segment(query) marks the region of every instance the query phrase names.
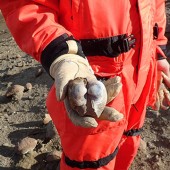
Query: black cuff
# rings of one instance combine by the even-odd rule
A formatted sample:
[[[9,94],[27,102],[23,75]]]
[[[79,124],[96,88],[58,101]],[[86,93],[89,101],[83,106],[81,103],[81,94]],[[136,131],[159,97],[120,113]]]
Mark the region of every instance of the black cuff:
[[[169,40],[166,46],[166,53],[165,53],[167,58],[170,59],[170,40]]]
[[[161,60],[166,58],[165,57],[158,53],[157,56],[157,60]]]
[[[159,45],[160,49],[161,48],[165,55],[166,55],[166,49],[167,51],[166,46],[167,45]],[[157,60],[161,60],[166,58],[165,57],[158,53],[157,58]]]
[[[85,56],[82,50],[80,43],[77,41],[71,36],[70,37],[66,34],[64,34],[58,37],[48,44],[46,48],[43,51],[41,55],[41,63],[44,68],[47,72],[48,74],[49,72],[49,70],[51,65],[55,59],[62,55],[67,54],[69,49],[68,50],[68,46],[66,42],[66,41],[71,40],[75,40],[77,42],[78,50],[77,54],[80,56],[84,57],[85,59]]]

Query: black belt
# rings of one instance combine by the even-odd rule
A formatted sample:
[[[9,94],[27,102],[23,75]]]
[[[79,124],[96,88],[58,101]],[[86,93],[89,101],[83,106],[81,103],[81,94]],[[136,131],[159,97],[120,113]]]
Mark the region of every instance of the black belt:
[[[100,56],[115,57],[119,56],[121,53],[125,53],[135,46],[136,39],[135,38],[133,34],[132,34],[128,36],[127,34],[124,34],[120,35],[106,38],[90,39],[81,39],[80,41],[82,48],[83,51],[86,56]],[[159,34],[159,28],[157,23],[156,22],[153,28],[153,39],[157,39]]]
[[[134,35],[127,36],[126,34],[124,34],[120,35],[106,38],[92,39],[84,39],[80,40],[80,41],[82,48],[83,51],[86,56],[103,56],[112,57],[116,57],[122,53],[128,52],[129,50],[135,46],[135,41]]]
[[[113,153],[107,156],[96,161],[85,161],[79,162],[81,161],[70,160],[66,155],[65,157],[65,161],[67,165],[73,168],[75,167],[81,169],[91,168],[92,169],[96,169],[106,165],[112,160],[113,160],[118,152],[118,146]]]
[[[138,129],[132,129],[124,132],[124,135],[127,136],[136,136],[140,135],[143,130],[144,129],[140,128]]]

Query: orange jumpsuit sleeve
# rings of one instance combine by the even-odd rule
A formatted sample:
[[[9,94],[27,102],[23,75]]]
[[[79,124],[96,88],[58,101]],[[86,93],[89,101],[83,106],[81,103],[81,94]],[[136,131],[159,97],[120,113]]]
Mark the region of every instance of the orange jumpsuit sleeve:
[[[157,42],[157,49],[158,59],[161,59],[166,58],[165,52],[166,50],[167,38],[165,37],[166,21],[165,3],[165,0],[156,0],[156,10],[155,19],[155,23],[157,23],[159,28],[159,32]]]
[[[64,34],[68,35],[68,37],[72,35],[71,33],[58,23],[58,0],[37,0],[33,1],[21,0],[9,0],[11,1],[4,0],[0,0],[0,8],[4,17],[6,21],[6,23],[10,31],[18,45],[22,50],[32,56],[37,60],[41,62],[41,54],[42,52],[50,42]]]

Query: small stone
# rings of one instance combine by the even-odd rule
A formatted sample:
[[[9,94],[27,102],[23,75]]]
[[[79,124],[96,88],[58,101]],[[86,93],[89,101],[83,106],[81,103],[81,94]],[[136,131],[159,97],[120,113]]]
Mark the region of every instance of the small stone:
[[[28,96],[29,101],[30,100],[34,99],[34,97],[32,96]]]
[[[45,114],[45,118],[43,119],[43,123],[46,125],[47,124],[52,120],[49,114]]]
[[[32,84],[30,83],[26,83],[25,88],[27,90],[31,90],[32,88]]]
[[[12,86],[12,83],[10,81],[7,85],[7,89],[8,88]]]
[[[39,68],[36,73],[35,76],[38,77],[43,73],[43,69],[41,68]]]
[[[12,146],[8,143],[4,143],[3,146],[8,147]]]
[[[57,160],[61,159],[62,152],[57,150],[55,150],[47,154],[47,159],[46,157],[47,162],[57,161]]]
[[[147,145],[145,141],[142,139],[140,141],[140,147],[139,147],[141,151],[146,152]]]
[[[162,154],[165,152],[162,150],[159,152]]]
[[[10,117],[9,116],[6,112],[4,115],[5,120],[6,119]]]
[[[159,159],[159,155],[156,155],[155,158],[157,162]]]
[[[18,143],[17,148],[17,152],[21,154],[25,154],[29,152],[34,150],[37,144],[37,140],[33,138],[27,137],[25,138],[24,138]]]
[[[148,141],[147,145],[149,149],[154,149],[155,147],[153,143],[149,142]]]
[[[22,61],[17,62],[17,65],[15,66],[20,67],[24,67],[25,66],[25,62],[21,60]]]
[[[25,86],[17,85],[11,85],[13,86],[9,87],[5,95],[7,97],[13,97],[14,95],[15,99],[21,99],[23,97],[24,87]]]
[[[22,55],[18,54],[17,53],[16,58],[21,58],[21,56]]]

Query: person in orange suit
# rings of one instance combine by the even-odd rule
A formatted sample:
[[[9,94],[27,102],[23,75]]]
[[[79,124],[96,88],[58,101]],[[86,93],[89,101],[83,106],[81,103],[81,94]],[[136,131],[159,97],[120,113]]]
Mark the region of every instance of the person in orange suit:
[[[126,1],[120,0],[85,0],[34,0],[30,1],[24,0],[18,0],[8,1],[0,0],[0,8],[5,19],[8,27],[20,48],[41,63],[44,68],[54,80],[54,84],[49,93],[47,99],[47,108],[60,135],[63,152],[59,167],[60,170],[73,170],[83,169],[90,170],[94,169],[99,170],[128,170],[136,155],[140,142],[140,135],[144,121],[147,106],[154,104],[156,96],[157,66],[161,70],[170,70],[163,50],[168,40],[164,35],[166,22],[165,7],[165,0],[130,0]],[[76,116],[76,112],[73,108],[66,105],[68,85],[69,81],[79,77],[85,78],[90,86],[87,90],[88,95],[90,95],[89,89],[92,88],[92,81],[96,85],[101,80],[106,80],[117,77],[123,86],[117,96],[106,105],[114,109],[119,113],[123,113],[124,118],[118,121],[113,121],[108,119],[102,120],[97,117],[86,117]],[[100,111],[99,118],[104,108],[99,106],[105,99],[100,94],[99,100],[101,98],[99,105],[93,104]],[[105,94],[105,89],[102,85],[101,92]]]

